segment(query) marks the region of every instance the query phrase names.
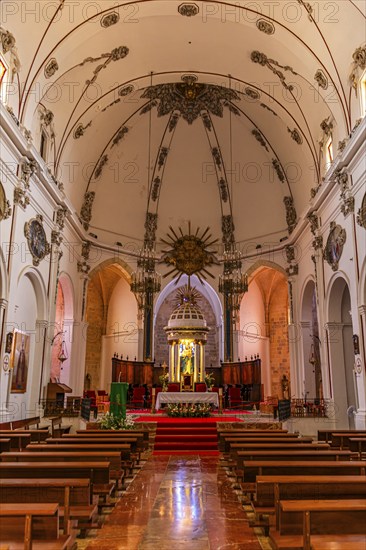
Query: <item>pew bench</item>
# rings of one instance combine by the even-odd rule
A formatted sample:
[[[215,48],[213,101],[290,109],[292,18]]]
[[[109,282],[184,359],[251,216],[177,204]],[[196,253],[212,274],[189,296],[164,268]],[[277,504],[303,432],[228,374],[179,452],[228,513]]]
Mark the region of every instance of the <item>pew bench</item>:
[[[17,449],[20,451],[26,447],[31,441],[31,434],[27,433],[10,431],[0,431],[0,438],[10,439],[10,449]]]
[[[11,447],[11,442],[9,438],[4,437],[0,436],[0,453],[5,452],[9,452]]]
[[[57,417],[52,417],[49,419],[51,422],[51,433],[53,438],[58,437],[62,437],[63,434],[68,434],[72,426],[70,425],[63,425],[62,422],[63,421],[62,416],[55,416]]]
[[[306,500],[284,501],[280,501],[280,513],[279,530],[271,536],[278,548],[282,548],[278,545],[283,535],[300,535],[299,539],[300,547],[306,550],[311,550],[311,537],[312,533],[318,535],[327,535],[327,542],[331,542],[334,535],[357,535],[364,536],[364,543],[366,543],[366,499],[341,499],[332,501],[326,500]]]
[[[20,428],[16,430],[3,431],[0,433],[6,437],[7,437],[7,434],[13,434],[18,435],[18,433],[23,435],[24,434],[30,435],[30,441],[32,442],[36,442],[41,443],[41,442],[46,440],[49,436],[49,434],[48,429],[26,429],[24,428],[20,429]]]
[[[85,532],[87,528],[94,528],[95,520],[97,512],[97,507],[93,502],[90,479],[56,479],[52,478],[48,479],[32,479],[28,478],[24,479],[0,479],[0,502],[9,503],[32,503],[51,502],[59,504],[59,514],[63,521],[63,526],[65,534],[70,534],[74,529],[80,529],[81,533]]]
[[[290,475],[265,475],[256,477],[256,488],[255,499],[251,503],[257,522],[254,526],[260,526],[265,527],[266,534],[268,534],[269,525],[275,523],[270,521],[274,517],[277,530],[279,526],[279,504],[281,500],[312,499],[328,499],[330,500],[342,498],[366,498],[366,476],[340,475],[341,476],[327,475],[292,476]],[[265,522],[263,516],[268,516]]]
[[[91,428],[84,430],[76,430],[76,435],[84,435],[82,434],[91,435],[95,435],[93,434],[101,435],[103,434],[108,436],[112,434],[113,435],[119,434],[122,435],[136,435],[140,436],[142,433],[144,445],[144,448],[147,449],[149,445],[150,433],[150,429],[145,429],[117,430],[105,429],[107,430],[95,429]]]
[[[253,437],[242,436],[232,437],[224,437],[224,452],[230,452],[232,444],[241,444],[244,446],[254,444],[268,444],[272,445],[291,444],[312,444],[312,437],[299,437],[296,435],[289,435],[285,434],[285,437],[268,436],[262,437],[263,436]]]
[[[353,452],[357,452],[360,460],[361,460],[364,453],[366,453],[366,437],[359,437],[361,438],[356,437],[352,437],[350,438],[349,439],[349,449]]]
[[[39,427],[41,421],[40,416],[35,416],[37,417],[31,417],[23,419],[17,420],[11,422],[11,428],[12,430],[25,429],[29,429],[33,426],[35,426],[35,429],[48,429],[48,427],[40,428],[40,425]]]
[[[347,432],[343,432],[333,433],[332,432],[331,447],[334,447],[342,449],[348,449],[349,447],[349,442],[350,438],[359,438],[366,439],[366,432],[364,431],[359,431],[356,433],[350,433],[346,431]]]
[[[104,446],[112,444],[119,445],[123,445],[127,444],[130,445],[130,449],[131,457],[136,465],[139,463],[140,457],[140,453],[141,449],[138,448],[138,438],[134,436],[126,437],[128,436],[123,436],[119,437],[110,437],[106,438],[98,437],[92,437],[88,438],[84,437],[73,437],[51,438],[46,440],[46,443],[52,445],[61,445],[61,446],[73,444],[74,445],[87,444],[96,445],[100,448],[104,448]]]
[[[0,504],[0,543],[8,546],[12,549],[17,547],[16,543],[25,550],[37,549],[62,550],[69,548],[70,539],[70,535],[59,535],[59,513],[58,504],[52,503],[26,504],[19,503],[14,504]]]

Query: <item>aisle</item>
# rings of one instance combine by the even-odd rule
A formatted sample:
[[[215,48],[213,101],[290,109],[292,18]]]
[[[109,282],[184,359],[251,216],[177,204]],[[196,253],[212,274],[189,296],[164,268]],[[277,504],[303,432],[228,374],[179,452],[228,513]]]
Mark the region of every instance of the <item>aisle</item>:
[[[260,550],[260,546],[254,531],[248,525],[248,521],[223,469],[219,467],[219,459],[215,457],[201,457],[193,456],[154,456],[148,459],[140,472],[123,495],[96,538],[88,544],[87,550],[209,550],[217,550],[229,548],[233,550]]]

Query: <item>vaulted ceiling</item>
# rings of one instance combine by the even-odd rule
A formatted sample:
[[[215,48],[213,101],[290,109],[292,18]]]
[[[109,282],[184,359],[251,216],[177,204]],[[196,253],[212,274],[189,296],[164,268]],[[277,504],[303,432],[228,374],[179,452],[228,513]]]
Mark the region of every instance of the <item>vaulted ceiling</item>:
[[[349,0],[309,3],[300,0],[289,2],[257,2],[137,0],[130,2],[103,0],[99,2],[60,0],[48,3],[28,1],[14,4],[13,0],[2,0],[2,25],[14,35],[21,66],[19,77],[19,102],[14,106],[21,123],[31,130],[37,143],[40,124],[49,110],[52,114],[47,122],[55,137],[49,159],[57,179],[63,182],[67,198],[87,233],[93,233],[102,242],[139,248],[144,238],[146,211],[158,216],[156,235],[158,242],[172,227],[183,226],[189,219],[194,227],[210,227],[213,234],[221,238],[222,216],[233,215],[236,241],[278,241],[290,232],[309,204],[310,190],[321,182],[323,163],[318,142],[324,137],[320,125],[325,119],[334,126],[335,145],[349,134],[355,122],[355,95],[349,80],[355,51],[365,39],[365,2]]]

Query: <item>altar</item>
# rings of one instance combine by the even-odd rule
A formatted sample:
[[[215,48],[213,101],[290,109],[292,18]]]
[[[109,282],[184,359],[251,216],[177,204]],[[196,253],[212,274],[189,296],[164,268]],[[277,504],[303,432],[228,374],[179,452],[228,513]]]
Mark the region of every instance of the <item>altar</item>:
[[[180,403],[193,403],[197,404],[208,403],[213,405],[218,408],[219,406],[219,398],[217,392],[159,392],[156,399],[156,409],[159,410],[162,403],[168,403],[175,404]]]

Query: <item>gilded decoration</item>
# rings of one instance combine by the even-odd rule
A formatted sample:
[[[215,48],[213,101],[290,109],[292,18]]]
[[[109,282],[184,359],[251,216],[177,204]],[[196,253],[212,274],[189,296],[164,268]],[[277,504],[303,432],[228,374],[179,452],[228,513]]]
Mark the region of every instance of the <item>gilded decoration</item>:
[[[177,110],[190,125],[201,115],[201,111],[206,111],[219,117],[223,117],[223,111],[224,107],[228,108],[232,106],[230,102],[234,100],[240,100],[238,94],[233,90],[220,86],[208,84],[198,83],[196,75],[183,75],[181,83],[161,84],[146,88],[141,97],[150,99],[150,103],[140,110],[140,114],[146,113],[152,108],[156,106],[158,117],[166,115]]]
[[[352,56],[353,60],[351,73],[350,78],[351,85],[356,89],[357,89],[358,84],[360,76],[366,68],[366,46],[365,45],[358,47],[355,51]]]
[[[358,225],[359,225],[365,229],[366,229],[366,192],[363,198],[361,207],[358,211],[357,216],[357,221]]]
[[[16,43],[15,37],[8,31],[1,27],[0,28],[0,38],[2,50],[4,55],[10,52],[11,56],[12,70],[12,76],[19,73],[21,65],[19,57],[17,52]]]
[[[153,250],[156,238],[156,234],[158,219],[158,215],[155,213],[147,212],[146,215],[144,227],[145,227],[144,243],[149,250]]]
[[[286,212],[286,220],[288,228],[289,233],[291,234],[295,228],[297,224],[297,215],[293,199],[291,196],[286,196],[283,200],[285,206]]]
[[[45,231],[43,227],[43,218],[41,215],[37,215],[36,218],[32,219],[24,224],[24,234],[28,242],[28,246],[32,256],[33,260],[33,265],[38,266],[41,260],[45,258],[50,252],[50,246],[47,240]]]
[[[199,12],[199,7],[194,3],[184,3],[180,5],[179,4],[178,11],[182,16],[191,17],[197,15]]]
[[[0,180],[0,221],[4,220],[10,217],[11,213],[11,208],[10,203],[6,198],[6,196],[4,188]]]
[[[256,23],[257,28],[262,32],[263,32],[268,35],[271,35],[275,33],[275,29],[274,24],[264,19],[258,19]]]
[[[165,277],[173,273],[173,276],[184,273],[190,276],[194,274],[201,280],[201,278],[206,279],[206,275],[214,276],[206,269],[211,266],[218,263],[214,252],[211,248],[217,241],[217,239],[213,240],[208,227],[200,234],[199,227],[194,234],[191,234],[190,223],[188,234],[183,234],[182,228],[179,228],[180,237],[171,226],[170,229],[171,233],[168,236],[169,241],[161,240],[171,248],[163,252],[163,262],[168,266],[173,268],[165,276]]]
[[[324,258],[331,267],[333,271],[337,271],[340,259],[342,255],[344,245],[346,241],[346,231],[339,225],[334,222],[332,222],[330,226],[330,233],[327,240],[324,251]]]

